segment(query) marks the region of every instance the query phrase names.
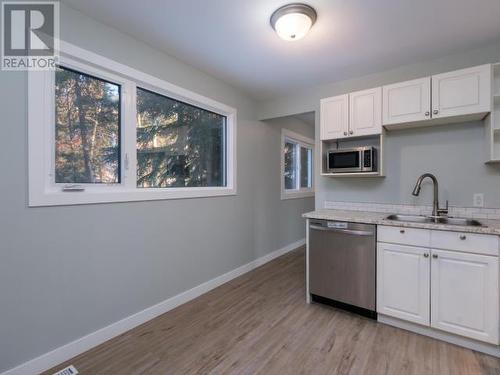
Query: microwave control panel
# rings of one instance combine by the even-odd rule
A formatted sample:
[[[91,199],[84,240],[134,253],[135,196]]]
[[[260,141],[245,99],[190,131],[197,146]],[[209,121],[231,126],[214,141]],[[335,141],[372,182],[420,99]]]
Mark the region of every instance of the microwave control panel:
[[[370,168],[372,165],[372,159],[371,150],[365,150],[364,153],[364,167],[366,168]]]

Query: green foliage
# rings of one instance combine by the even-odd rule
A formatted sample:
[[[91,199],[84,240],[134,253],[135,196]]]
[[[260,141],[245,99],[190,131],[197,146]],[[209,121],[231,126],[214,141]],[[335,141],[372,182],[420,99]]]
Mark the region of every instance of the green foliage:
[[[90,76],[59,67],[56,72],[56,85],[55,89],[56,115],[55,180],[59,183],[118,183],[120,176],[119,170],[120,150],[119,127],[120,90],[119,86],[98,79]]]
[[[224,155],[226,123],[226,117],[149,91],[137,88],[137,187],[188,187],[225,186],[225,161]],[[57,183],[120,183],[120,86],[80,73],[64,68],[58,68],[56,72],[55,100],[56,104],[56,129],[55,166]]]
[[[180,187],[203,186],[224,186],[224,165],[223,154],[225,126],[225,117],[139,88],[137,94],[137,161],[137,185],[141,187]]]
[[[286,142],[284,148],[284,173],[285,189],[295,189],[296,173],[296,155],[295,151],[296,149],[296,145],[290,142]]]

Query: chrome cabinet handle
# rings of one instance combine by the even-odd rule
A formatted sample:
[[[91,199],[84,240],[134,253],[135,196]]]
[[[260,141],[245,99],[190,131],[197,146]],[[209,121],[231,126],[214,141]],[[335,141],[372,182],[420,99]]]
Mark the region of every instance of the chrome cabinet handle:
[[[439,113],[439,111],[437,110],[433,110],[433,114],[435,114],[435,115]]]
[[[435,260],[436,258],[437,260],[438,256],[437,254],[433,254],[432,256]]]
[[[352,135],[354,132],[353,130],[350,130],[349,133],[350,134]]]
[[[428,111],[426,112],[425,113],[426,118],[427,117],[430,116],[430,112]]]
[[[403,230],[402,228],[400,231],[401,234],[404,234],[405,232],[404,228]]]
[[[349,134],[346,132],[344,132],[344,136],[347,136]]]
[[[429,255],[428,253],[424,253],[423,255],[426,259],[427,257],[428,259]]]
[[[460,237],[460,240],[466,240],[467,236],[466,238],[466,235],[460,235],[459,239]]]

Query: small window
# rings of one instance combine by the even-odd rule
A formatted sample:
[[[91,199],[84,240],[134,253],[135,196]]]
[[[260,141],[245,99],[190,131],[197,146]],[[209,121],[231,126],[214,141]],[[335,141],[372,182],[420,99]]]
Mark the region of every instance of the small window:
[[[55,105],[56,109],[55,134],[55,182],[63,184],[115,184],[120,182],[120,121],[121,93],[120,86],[86,74],[62,67],[58,67],[55,73]]]
[[[307,197],[314,195],[313,182],[313,157],[314,141],[299,134],[283,129],[282,134],[282,191],[281,193],[282,199]]]
[[[198,187],[219,187],[226,186],[225,177],[225,157],[226,117],[155,93],[138,87],[137,92],[137,186],[143,188]]]

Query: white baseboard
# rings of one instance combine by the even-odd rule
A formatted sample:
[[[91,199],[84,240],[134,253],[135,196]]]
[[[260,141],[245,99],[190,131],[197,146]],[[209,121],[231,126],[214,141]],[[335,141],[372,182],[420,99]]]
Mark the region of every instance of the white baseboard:
[[[378,314],[378,322],[386,324],[409,331],[419,334],[427,336],[450,343],[452,344],[500,358],[500,347],[492,344],[485,343],[459,336],[432,328],[419,325],[414,323],[408,322],[382,314]]]
[[[11,369],[4,372],[0,375],[33,375],[47,370],[80,354],[131,329],[144,323],[181,305],[225,283],[250,271],[272,260],[305,244],[305,239],[301,239],[233,270],[159,303],[101,329],[60,347]]]

